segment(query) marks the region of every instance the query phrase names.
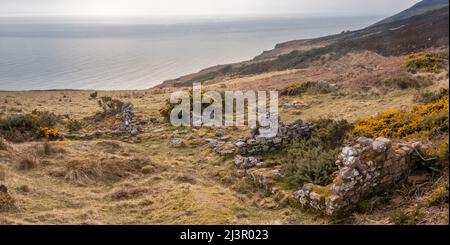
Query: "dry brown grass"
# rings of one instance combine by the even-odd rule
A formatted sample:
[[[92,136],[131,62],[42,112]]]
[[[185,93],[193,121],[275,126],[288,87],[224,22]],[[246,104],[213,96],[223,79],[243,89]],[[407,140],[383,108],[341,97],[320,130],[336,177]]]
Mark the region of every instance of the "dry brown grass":
[[[8,142],[4,139],[0,137],[0,151],[4,151],[8,150],[9,146],[10,146]]]
[[[148,190],[144,188],[131,188],[123,187],[116,190],[115,189],[111,195],[111,199],[114,201],[117,201],[134,199],[140,197],[142,197],[146,192],[147,194]]]
[[[35,154],[31,153],[25,153],[19,158],[17,163],[16,165],[16,169],[25,171],[26,170],[30,170],[34,169],[38,167],[40,163],[40,159]]]
[[[0,181],[4,181],[6,178],[6,173],[4,167],[0,165]]]
[[[83,186],[96,184],[100,182],[107,183],[113,183],[139,174],[144,166],[149,165],[149,160],[140,158],[122,159],[115,158],[109,159],[94,160],[85,158],[78,159],[72,159],[63,167],[51,172],[51,176],[64,178],[67,182]]]

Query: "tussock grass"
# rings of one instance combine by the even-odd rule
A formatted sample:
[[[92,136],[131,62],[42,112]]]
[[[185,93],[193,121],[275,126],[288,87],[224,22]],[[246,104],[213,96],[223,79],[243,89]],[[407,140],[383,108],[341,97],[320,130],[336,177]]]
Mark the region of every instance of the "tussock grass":
[[[144,188],[130,188],[125,187],[115,190],[111,195],[111,199],[115,201],[128,200],[138,198],[143,196],[148,190]]]
[[[34,154],[32,153],[25,153],[20,157],[18,162],[17,163],[16,168],[19,170],[29,170],[37,168],[40,162],[39,158]]]
[[[149,164],[150,160],[139,158],[132,158],[130,159],[105,159],[98,161],[87,159],[73,159],[66,164],[63,168],[51,173],[52,176],[59,177],[63,177],[67,182],[79,185],[92,185],[100,182],[109,183],[120,181],[128,177],[141,173],[143,167]]]
[[[4,151],[8,150],[8,149],[10,146],[8,142],[4,139],[0,137],[0,151]]]

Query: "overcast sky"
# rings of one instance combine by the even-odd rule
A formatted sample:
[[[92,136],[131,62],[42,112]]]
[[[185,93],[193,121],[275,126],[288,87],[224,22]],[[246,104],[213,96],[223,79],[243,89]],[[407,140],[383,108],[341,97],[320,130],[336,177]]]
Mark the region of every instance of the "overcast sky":
[[[0,0],[0,15],[71,15],[102,16],[117,15],[122,16],[135,15],[144,16],[177,15],[189,16],[193,15],[212,16],[243,15],[270,15],[293,14],[313,14],[336,15],[389,15],[400,11],[419,1],[417,0]]]

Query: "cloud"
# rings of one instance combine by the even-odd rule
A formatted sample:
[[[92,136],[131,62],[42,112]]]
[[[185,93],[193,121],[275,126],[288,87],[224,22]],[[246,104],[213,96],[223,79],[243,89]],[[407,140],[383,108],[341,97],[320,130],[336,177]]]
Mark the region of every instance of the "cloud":
[[[419,0],[338,0],[334,1],[330,0],[188,0],[72,0],[0,0],[0,14],[25,15],[237,15],[260,14],[268,15],[291,14],[339,14],[356,15],[379,14],[392,14],[408,7]]]

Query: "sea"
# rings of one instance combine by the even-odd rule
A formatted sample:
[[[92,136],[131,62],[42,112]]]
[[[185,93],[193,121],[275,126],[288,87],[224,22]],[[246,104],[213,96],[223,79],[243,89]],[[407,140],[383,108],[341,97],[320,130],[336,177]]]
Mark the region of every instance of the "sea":
[[[268,17],[181,18],[163,17],[158,18],[132,17],[31,17],[5,16],[0,18],[0,90],[8,91],[27,90],[74,89],[117,90],[145,89],[153,87],[166,80],[189,74],[214,65],[232,63],[251,59],[266,50],[270,50],[278,43],[294,40],[318,37],[363,28],[383,18],[382,16],[300,17],[296,16]]]

